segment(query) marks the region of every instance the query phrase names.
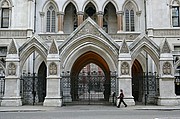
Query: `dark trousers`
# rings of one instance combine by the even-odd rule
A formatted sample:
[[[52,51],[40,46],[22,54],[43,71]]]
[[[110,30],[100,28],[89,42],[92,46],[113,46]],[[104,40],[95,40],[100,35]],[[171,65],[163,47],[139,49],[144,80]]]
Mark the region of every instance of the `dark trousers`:
[[[120,98],[119,104],[116,106],[119,108],[121,104],[121,101],[125,106],[126,108],[127,106],[127,105],[124,101],[124,100]]]

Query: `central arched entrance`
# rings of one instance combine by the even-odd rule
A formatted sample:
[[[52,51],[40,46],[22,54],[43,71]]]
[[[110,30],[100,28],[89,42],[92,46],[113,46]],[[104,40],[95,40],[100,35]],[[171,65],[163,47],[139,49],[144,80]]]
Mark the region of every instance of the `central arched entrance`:
[[[94,52],[90,51],[81,55],[75,62],[72,67],[70,76],[71,78],[71,97],[73,102],[77,102],[79,104],[90,104],[105,103],[109,103],[110,94],[111,90],[111,80],[110,71],[108,65],[104,59],[101,56]]]

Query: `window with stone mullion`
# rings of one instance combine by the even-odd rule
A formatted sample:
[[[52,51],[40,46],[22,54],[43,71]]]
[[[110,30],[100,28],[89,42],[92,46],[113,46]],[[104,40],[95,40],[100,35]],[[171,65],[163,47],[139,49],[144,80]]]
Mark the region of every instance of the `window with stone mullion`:
[[[2,8],[2,12],[1,23],[1,28],[8,28],[9,26],[9,8]]]
[[[126,31],[130,31],[130,29],[129,24],[130,26],[129,21],[129,10],[126,10],[125,13],[125,17],[126,27]]]
[[[55,11],[53,9],[52,14],[52,19],[51,32],[55,32],[55,21],[56,23],[55,16]]]
[[[180,21],[180,19],[179,16],[180,18],[179,11],[179,7],[177,6],[173,6],[172,9],[172,23],[173,27],[179,27],[180,26],[180,22],[179,24]]]
[[[47,20],[46,31],[49,32],[50,32],[50,11],[48,9],[47,14]]]
[[[52,5],[48,8],[47,12],[47,16],[46,27],[46,32],[55,32],[56,26],[56,13],[53,6]]]
[[[130,12],[130,20],[131,26],[130,24],[131,28],[131,31],[135,31],[134,16],[134,11],[132,9]]]

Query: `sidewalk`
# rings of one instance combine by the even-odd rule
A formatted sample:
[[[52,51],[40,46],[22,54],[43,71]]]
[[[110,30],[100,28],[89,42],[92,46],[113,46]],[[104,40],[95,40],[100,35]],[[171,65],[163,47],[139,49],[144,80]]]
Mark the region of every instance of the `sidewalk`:
[[[149,105],[147,106],[143,105],[129,106],[125,108],[125,107],[116,108],[115,106],[111,106],[95,105],[74,105],[72,106],[55,107],[36,106],[27,106],[11,107],[4,107],[0,106],[0,112],[28,112],[45,111],[71,111],[72,109],[72,111],[76,110],[74,111],[83,110],[113,110],[111,111],[116,110],[122,109],[125,110],[164,110],[168,111],[175,110],[180,110],[180,106],[159,106],[153,105],[149,106]]]

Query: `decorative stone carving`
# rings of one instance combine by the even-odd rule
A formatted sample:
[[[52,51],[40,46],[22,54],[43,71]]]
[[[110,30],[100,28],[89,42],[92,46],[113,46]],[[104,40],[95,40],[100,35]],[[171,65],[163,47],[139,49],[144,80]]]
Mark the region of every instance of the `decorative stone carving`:
[[[165,41],[163,45],[161,53],[170,53],[171,51],[168,43],[166,39],[165,40]]]
[[[8,67],[8,75],[16,75],[16,65],[14,63],[10,63]]]
[[[58,50],[56,46],[54,39],[50,47],[49,54],[58,54]]]
[[[121,65],[121,74],[124,75],[128,75],[129,73],[129,64],[127,62],[123,62]]]
[[[17,54],[17,51],[14,40],[13,39],[9,47],[9,52],[7,53],[12,54]]]
[[[171,73],[171,69],[172,67],[170,63],[169,62],[165,62],[163,65],[163,74],[166,75],[170,75]]]
[[[91,23],[87,22],[87,24],[75,35],[73,39],[75,39],[85,34],[90,34],[95,35],[104,39],[107,39],[92,25]]]
[[[49,74],[52,75],[57,75],[57,66],[54,62],[50,64],[49,67]]]
[[[127,44],[125,40],[123,40],[122,45],[120,51],[120,53],[129,53],[129,50]]]
[[[2,7],[9,7],[9,4],[7,0],[4,0],[2,3]]]

